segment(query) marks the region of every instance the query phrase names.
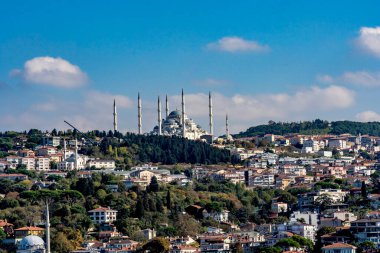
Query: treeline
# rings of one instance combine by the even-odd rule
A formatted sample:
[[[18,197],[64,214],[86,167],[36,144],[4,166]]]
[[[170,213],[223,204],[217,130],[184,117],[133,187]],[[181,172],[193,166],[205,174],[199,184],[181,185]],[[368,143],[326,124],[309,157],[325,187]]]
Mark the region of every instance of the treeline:
[[[330,122],[318,119],[312,121],[292,122],[279,122],[269,121],[268,124],[255,126],[249,128],[245,131],[235,135],[234,137],[237,138],[257,136],[268,134],[282,135],[291,134],[336,134],[336,135],[348,133],[349,134],[356,135],[360,133],[375,136],[380,136],[380,122],[365,122],[343,121],[334,121]]]

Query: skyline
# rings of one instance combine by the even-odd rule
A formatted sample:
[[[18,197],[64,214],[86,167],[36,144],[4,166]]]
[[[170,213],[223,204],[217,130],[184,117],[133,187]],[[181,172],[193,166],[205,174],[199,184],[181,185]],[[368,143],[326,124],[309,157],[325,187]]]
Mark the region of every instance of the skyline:
[[[98,129],[103,130],[113,129],[112,105],[115,98],[118,111],[118,128],[123,132],[127,130],[137,132],[137,95],[139,91],[142,98],[143,132],[150,132],[157,123],[157,96],[164,97],[167,93],[171,110],[181,108],[180,90],[184,89],[186,97],[186,113],[208,131],[208,91],[213,93],[214,133],[218,135],[225,133],[225,114],[229,115],[229,131],[235,134],[252,126],[271,121],[293,121],[314,119],[371,121],[380,119],[380,111],[377,107],[376,100],[380,85],[380,23],[376,11],[380,5],[377,1],[345,1],[345,9],[339,2],[325,3],[294,1],[287,3],[272,1],[262,3],[255,1],[232,3],[225,1],[195,1],[188,3],[115,1],[112,6],[94,2],[81,1],[73,8],[72,4],[65,2],[36,1],[32,3],[9,1],[3,4],[0,20],[4,27],[0,37],[0,86],[2,98],[0,102],[0,130],[25,130],[36,128],[44,130],[67,129],[63,121],[67,120],[82,130]]]

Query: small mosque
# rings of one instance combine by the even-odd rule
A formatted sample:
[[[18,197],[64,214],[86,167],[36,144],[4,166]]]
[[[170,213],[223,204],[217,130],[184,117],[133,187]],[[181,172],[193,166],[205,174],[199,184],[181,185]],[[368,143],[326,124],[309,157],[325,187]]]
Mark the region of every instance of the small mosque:
[[[30,235],[25,237],[20,241],[16,253],[45,253],[46,251],[45,247],[45,243],[43,239],[38,236],[34,235]]]

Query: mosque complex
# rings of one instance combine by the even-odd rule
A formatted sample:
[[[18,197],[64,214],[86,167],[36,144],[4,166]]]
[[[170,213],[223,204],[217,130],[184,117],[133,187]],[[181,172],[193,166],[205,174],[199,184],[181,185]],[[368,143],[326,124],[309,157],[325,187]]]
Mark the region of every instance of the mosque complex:
[[[169,103],[168,98],[166,95],[165,106],[165,119],[162,118],[161,105],[160,97],[158,97],[157,104],[157,124],[150,133],[146,133],[152,135],[175,136],[186,138],[192,140],[203,140],[210,143],[214,140],[213,123],[213,109],[211,92],[209,92],[209,128],[209,132],[203,129],[190,118],[188,116],[185,111],[185,96],[182,89],[181,100],[181,110],[176,109],[176,110],[169,112]],[[138,113],[138,134],[143,134],[142,127],[142,103],[140,94],[138,94],[138,101],[137,105]],[[114,132],[118,131],[116,102],[114,99],[113,110],[113,127]],[[226,115],[226,135],[227,140],[232,140],[232,136],[229,134],[228,115]]]

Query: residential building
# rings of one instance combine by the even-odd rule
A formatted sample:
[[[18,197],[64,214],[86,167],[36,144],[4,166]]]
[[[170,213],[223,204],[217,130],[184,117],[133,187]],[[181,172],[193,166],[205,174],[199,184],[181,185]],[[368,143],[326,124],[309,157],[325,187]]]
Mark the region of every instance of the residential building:
[[[322,253],[356,253],[356,247],[352,245],[344,243],[333,243],[333,244],[322,247]]]
[[[109,208],[104,207],[100,207],[89,211],[90,217],[93,222],[97,224],[107,223],[111,223],[115,221],[116,221],[116,219],[117,211]]]

